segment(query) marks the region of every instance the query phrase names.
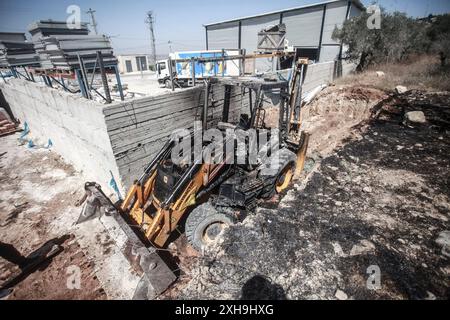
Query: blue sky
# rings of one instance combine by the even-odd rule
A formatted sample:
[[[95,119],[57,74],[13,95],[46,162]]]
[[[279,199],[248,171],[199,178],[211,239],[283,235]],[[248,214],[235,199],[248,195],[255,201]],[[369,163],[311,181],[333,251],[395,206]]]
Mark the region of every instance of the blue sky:
[[[29,24],[34,21],[42,19],[67,20],[66,8],[70,5],[75,4],[81,7],[83,13],[82,17],[83,21],[90,21],[88,15],[84,13],[90,8],[95,9],[99,32],[111,36],[114,48],[117,53],[150,53],[150,44],[148,26],[144,23],[147,10],[154,10],[156,17],[155,26],[157,50],[158,54],[166,54],[169,50],[168,40],[172,42],[172,50],[176,51],[202,49],[205,47],[205,32],[202,24],[244,16],[320,2],[321,0],[216,0],[171,0],[167,1],[159,0],[33,0],[0,0],[0,31],[11,32],[26,32]],[[436,14],[450,12],[450,0],[379,0],[378,3],[390,11],[398,10],[413,16],[424,16],[431,13]],[[374,0],[362,0],[365,5],[371,4]]]

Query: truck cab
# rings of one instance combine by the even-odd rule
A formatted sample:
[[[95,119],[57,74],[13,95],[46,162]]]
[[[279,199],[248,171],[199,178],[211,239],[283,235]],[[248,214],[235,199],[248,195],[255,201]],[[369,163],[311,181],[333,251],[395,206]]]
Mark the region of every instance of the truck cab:
[[[161,85],[165,85],[168,89],[171,86],[170,81],[169,64],[169,60],[167,59],[165,60],[158,60],[156,63],[156,70],[158,83]]]

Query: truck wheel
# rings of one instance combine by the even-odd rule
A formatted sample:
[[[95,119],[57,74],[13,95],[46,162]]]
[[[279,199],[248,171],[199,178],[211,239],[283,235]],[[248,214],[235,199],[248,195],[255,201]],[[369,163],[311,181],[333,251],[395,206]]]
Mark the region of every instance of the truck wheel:
[[[296,166],[296,155],[291,151],[287,149],[282,149],[278,152],[277,156],[279,156],[279,168],[276,175],[272,176],[264,177],[266,187],[262,190],[261,197],[266,199],[271,197],[284,191],[289,185],[294,175],[295,170]]]
[[[219,212],[208,202],[197,207],[191,212],[186,221],[185,233],[189,242],[197,251],[201,252],[206,245],[213,243],[218,240],[219,237],[227,226],[233,225],[234,219],[230,216]]]

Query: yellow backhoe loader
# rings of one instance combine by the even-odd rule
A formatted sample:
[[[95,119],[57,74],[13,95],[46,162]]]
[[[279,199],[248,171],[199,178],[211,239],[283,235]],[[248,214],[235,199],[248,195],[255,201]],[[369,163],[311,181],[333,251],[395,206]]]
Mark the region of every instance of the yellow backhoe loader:
[[[113,204],[103,193],[97,183],[87,183],[85,187],[87,196],[85,208],[78,222],[90,219],[100,207],[108,214],[114,215],[129,239],[120,247],[131,263],[143,276],[135,294],[135,298],[153,298],[165,290],[176,280],[176,276],[164,260],[162,255],[172,236],[181,223],[190,244],[199,251],[215,240],[227,225],[233,224],[255,208],[259,199],[266,199],[286,189],[294,177],[298,177],[303,170],[309,137],[307,133],[300,131],[301,123],[301,91],[305,70],[308,63],[307,59],[300,59],[296,64],[290,81],[277,79],[251,78],[247,77],[212,79],[205,84],[205,105],[203,111],[203,130],[207,127],[209,86],[213,83],[225,86],[225,92],[222,121],[217,124],[216,128],[225,134],[223,145],[233,146],[236,152],[214,151],[214,159],[220,158],[222,162],[205,162],[206,153],[216,149],[216,141],[203,141],[200,151],[204,157],[197,157],[193,154],[183,155],[185,161],[177,163],[173,160],[173,153],[178,139],[171,138],[148,165],[141,176],[136,180],[121,203]],[[236,136],[228,133],[240,131],[245,133],[252,129],[258,134],[263,130],[269,129],[267,123],[265,104],[272,96],[271,105],[277,100],[278,118],[276,131],[270,130],[268,140],[272,153],[268,152],[255,162],[245,161],[240,164],[234,157],[238,154]],[[240,86],[248,97],[249,111],[241,115],[239,123],[229,123],[231,87]],[[195,140],[195,130],[188,138]]]

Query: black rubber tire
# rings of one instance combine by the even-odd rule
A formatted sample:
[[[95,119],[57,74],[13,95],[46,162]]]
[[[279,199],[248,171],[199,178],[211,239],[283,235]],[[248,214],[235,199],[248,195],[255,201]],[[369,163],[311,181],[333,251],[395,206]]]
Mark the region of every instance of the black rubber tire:
[[[273,197],[276,193],[276,183],[280,175],[284,170],[286,168],[291,164],[295,170],[297,157],[293,152],[287,149],[279,149],[280,165],[276,175],[269,177],[271,176],[262,177],[265,181],[266,186],[263,189],[260,195],[261,198],[266,199]]]
[[[235,221],[232,217],[226,214],[218,212],[210,202],[206,202],[193,210],[189,215],[186,221],[185,228],[185,233],[188,240],[192,247],[198,251],[202,253],[202,249],[206,244],[203,237],[207,227],[216,222],[223,223],[227,225],[232,225]]]

